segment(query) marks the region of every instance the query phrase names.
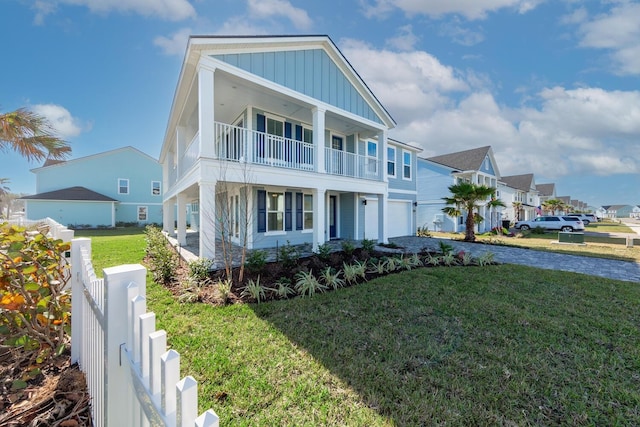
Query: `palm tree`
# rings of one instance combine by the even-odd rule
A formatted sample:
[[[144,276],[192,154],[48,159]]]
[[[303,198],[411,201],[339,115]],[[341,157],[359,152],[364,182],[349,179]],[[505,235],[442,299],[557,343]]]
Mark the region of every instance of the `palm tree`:
[[[487,198],[491,197],[490,203],[494,206],[505,206],[500,199],[494,199],[496,188],[466,182],[462,182],[448,187],[452,196],[443,198],[447,206],[441,210],[448,215],[454,217],[459,216],[466,212],[466,220],[465,224],[466,228],[464,241],[475,242],[475,234],[474,230],[476,221],[480,217],[477,211],[480,202],[487,201]]]
[[[562,208],[564,204],[561,200],[557,199],[550,199],[546,201],[541,205],[545,208],[544,209],[548,210],[552,213],[551,214],[555,215],[558,210],[562,209]]]
[[[520,213],[522,209],[522,202],[516,201],[512,202],[512,204],[514,211],[515,220],[518,221],[520,220]]]
[[[5,197],[10,194],[10,188],[6,185],[11,181],[7,178],[0,178],[0,218],[3,217],[3,207]],[[7,217],[9,214],[9,212],[7,212]]]
[[[0,151],[5,151],[10,148],[29,160],[42,160],[46,158],[61,160],[67,157],[71,152],[71,148],[67,142],[53,135],[51,126],[45,118],[24,108],[21,108],[14,111],[0,114]]]

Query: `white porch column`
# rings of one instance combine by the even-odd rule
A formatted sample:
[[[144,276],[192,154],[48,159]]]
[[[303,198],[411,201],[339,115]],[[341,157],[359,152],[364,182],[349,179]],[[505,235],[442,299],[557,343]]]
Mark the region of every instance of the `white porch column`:
[[[216,208],[215,204],[216,194],[216,181],[209,181],[199,183],[199,218],[200,222],[199,231],[199,257],[215,260],[216,224]]]
[[[167,232],[170,235],[174,235],[175,231],[175,199],[171,198],[163,202],[163,231]]]
[[[378,194],[378,241],[381,243],[388,243],[387,229],[386,225],[387,221],[387,208],[388,198],[387,194]]]
[[[186,246],[186,203],[187,199],[186,194],[182,193],[177,194],[177,237],[178,243],[182,246]]]
[[[378,145],[380,148],[382,153],[380,170],[382,181],[388,182],[387,171],[387,160],[388,162],[387,153],[387,131],[383,130],[378,133]]]
[[[183,172],[183,168],[182,161],[185,151],[186,145],[185,136],[186,130],[184,126],[176,126],[176,145],[177,157],[176,155],[177,163],[176,167],[177,173],[177,177],[181,177]]]
[[[313,141],[316,148],[317,148],[316,157],[315,171],[321,173],[326,173],[325,162],[325,116],[326,110],[315,106],[312,110],[313,116]]]
[[[326,190],[323,189],[316,188],[312,190],[313,200],[313,215],[314,219],[313,240],[313,250],[317,251],[319,245],[325,244],[326,238]]]
[[[199,131],[199,157],[215,158],[216,154],[215,146],[214,105],[214,71],[209,69],[200,68],[198,71],[198,109]]]
[[[252,131],[253,129],[253,110],[252,106],[247,106],[246,114],[245,125],[246,130],[244,138],[245,148],[245,162],[249,163],[253,163],[254,159],[254,135]]]

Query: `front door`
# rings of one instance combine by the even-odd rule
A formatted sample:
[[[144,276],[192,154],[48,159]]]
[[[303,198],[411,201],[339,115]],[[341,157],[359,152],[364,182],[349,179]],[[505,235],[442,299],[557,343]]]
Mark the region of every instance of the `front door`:
[[[338,237],[337,234],[337,196],[333,195],[329,195],[329,238],[334,239]]]

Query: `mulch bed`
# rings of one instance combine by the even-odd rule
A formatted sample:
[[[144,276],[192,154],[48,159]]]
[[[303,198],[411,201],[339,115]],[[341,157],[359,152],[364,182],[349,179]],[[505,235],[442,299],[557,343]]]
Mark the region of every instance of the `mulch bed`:
[[[38,353],[17,348],[0,346],[0,426],[58,426],[63,427],[92,426],[90,407],[90,398],[86,384],[85,377],[76,364],[71,365],[68,351],[57,357],[51,358],[38,365],[36,358]]]

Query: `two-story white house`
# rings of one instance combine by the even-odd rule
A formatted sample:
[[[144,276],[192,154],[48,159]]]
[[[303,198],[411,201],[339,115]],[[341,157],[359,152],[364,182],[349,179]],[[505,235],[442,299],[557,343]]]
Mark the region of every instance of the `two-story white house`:
[[[502,200],[505,204],[503,219],[512,221],[533,219],[537,216],[542,214],[538,192],[533,174],[521,174],[523,175],[503,176],[499,183],[499,188]]]
[[[499,170],[490,146],[476,148],[427,158],[418,158],[418,172],[417,188],[418,192],[417,209],[417,226],[434,231],[459,232],[465,231],[465,217],[461,216],[454,218],[445,214],[442,210],[446,205],[443,199],[451,194],[447,187],[460,182],[468,182],[480,185],[496,188],[496,198],[502,199],[498,185],[500,178]],[[498,225],[501,217],[501,208],[481,204],[478,213],[485,219],[476,226],[476,232],[485,232]]]
[[[388,154],[393,147],[395,151],[394,179],[413,181],[413,190],[399,189],[393,196],[409,221],[414,203],[409,194],[415,191],[416,150],[399,143],[388,143],[388,132],[396,123],[328,36],[192,36],[189,40],[171,109],[160,158],[163,170],[164,229],[173,234],[175,221],[178,243],[186,244],[187,204],[191,207],[192,222],[199,232],[199,253],[201,257],[215,258],[215,240],[224,234],[240,245],[246,240],[247,248],[263,248],[286,244],[310,243],[315,247],[331,239],[352,239],[373,238],[382,243],[399,230],[389,226],[390,195]]]

